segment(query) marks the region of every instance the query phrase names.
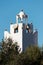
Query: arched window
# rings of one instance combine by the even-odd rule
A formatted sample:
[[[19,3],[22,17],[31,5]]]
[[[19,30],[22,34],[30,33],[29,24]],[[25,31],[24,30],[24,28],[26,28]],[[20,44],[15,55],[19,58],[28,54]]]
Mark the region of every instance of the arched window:
[[[18,25],[17,28],[14,29],[14,33],[17,33],[18,31]]]

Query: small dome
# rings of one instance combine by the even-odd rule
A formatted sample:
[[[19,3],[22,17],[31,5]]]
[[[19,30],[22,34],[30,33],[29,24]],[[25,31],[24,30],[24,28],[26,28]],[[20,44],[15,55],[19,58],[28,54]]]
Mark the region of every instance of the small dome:
[[[19,14],[20,16],[25,15],[23,11],[22,10]]]
[[[21,10],[19,14],[18,14],[20,18],[26,18],[27,15],[22,11],[24,10]]]
[[[27,21],[28,17],[28,14],[27,16],[23,10],[21,10],[16,16],[17,23],[20,22],[24,21],[22,22]]]

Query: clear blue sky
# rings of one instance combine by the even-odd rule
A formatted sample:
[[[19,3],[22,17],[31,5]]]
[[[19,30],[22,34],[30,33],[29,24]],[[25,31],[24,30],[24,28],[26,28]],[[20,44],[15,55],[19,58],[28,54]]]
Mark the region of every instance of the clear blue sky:
[[[38,42],[40,47],[43,43],[43,0],[0,0],[0,41],[1,41],[4,35],[4,31],[6,27],[7,28],[9,32],[11,20],[14,24],[16,21],[16,14],[22,9],[28,14],[29,18],[28,20],[30,21],[28,21],[29,23],[32,22],[34,26],[34,29],[35,27],[38,31]]]

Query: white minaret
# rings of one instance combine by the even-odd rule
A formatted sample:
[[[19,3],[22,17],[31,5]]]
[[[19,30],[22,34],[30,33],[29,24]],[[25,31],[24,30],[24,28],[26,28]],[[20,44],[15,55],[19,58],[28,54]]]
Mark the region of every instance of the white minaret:
[[[10,24],[10,33],[7,30],[4,31],[4,40],[7,40],[8,38],[11,38],[14,44],[16,42],[18,43],[19,47],[21,49],[21,52],[24,51],[29,45],[33,45],[33,44],[35,45],[37,42],[38,39],[37,39],[37,32],[35,32],[33,33],[33,24],[31,23],[31,24],[28,24],[28,15],[26,15],[22,9],[19,14],[16,15],[16,23],[15,24]],[[33,39],[35,39],[33,40]],[[34,41],[35,40],[35,41]]]

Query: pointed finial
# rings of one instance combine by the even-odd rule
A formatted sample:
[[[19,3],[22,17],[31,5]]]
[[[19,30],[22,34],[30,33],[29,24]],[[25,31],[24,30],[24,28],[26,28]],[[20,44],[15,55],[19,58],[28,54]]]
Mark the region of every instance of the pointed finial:
[[[23,10],[24,9],[20,10],[23,11]]]

